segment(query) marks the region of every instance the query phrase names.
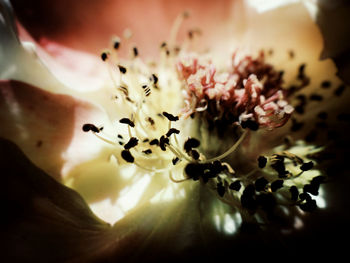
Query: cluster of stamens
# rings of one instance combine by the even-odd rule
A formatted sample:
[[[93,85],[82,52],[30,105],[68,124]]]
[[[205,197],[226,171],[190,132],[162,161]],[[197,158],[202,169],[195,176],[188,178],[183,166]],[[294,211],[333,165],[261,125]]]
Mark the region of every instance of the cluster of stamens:
[[[282,88],[283,80],[283,72],[277,71],[270,65],[265,62],[264,54],[260,52],[259,57],[243,56],[240,60],[236,52],[232,57],[232,67],[226,71],[219,72],[211,62],[204,62],[197,56],[165,43],[161,44],[161,60],[159,64],[145,65],[139,57],[138,48],[132,47],[133,58],[129,61],[121,61],[117,55],[120,44],[119,38],[113,45],[113,51],[102,52],[101,59],[106,62],[116,93],[116,102],[122,104],[130,110],[130,115],[118,120],[119,124],[126,125],[127,134],[118,133],[118,139],[112,139],[103,134],[103,128],[99,128],[92,124],[85,124],[82,130],[86,132],[91,131],[102,140],[116,147],[118,154],[116,156],[120,165],[127,163],[135,165],[148,173],[168,173],[170,180],[175,183],[191,180],[198,181],[209,189],[223,202],[240,211],[249,211],[251,215],[263,211],[270,216],[276,207],[282,205],[296,205],[305,211],[312,211],[317,207],[312,195],[318,195],[318,189],[324,178],[314,168],[315,163],[305,156],[293,154],[287,147],[281,152],[263,156],[261,152],[250,172],[241,174],[236,172],[238,163],[226,160],[242,143],[248,134],[252,134],[261,127],[272,129],[284,125],[291,115],[294,109],[286,100],[291,92]],[[217,120],[236,131],[229,141],[234,141],[232,146],[213,157],[209,158],[201,146],[201,139],[184,133],[186,125],[193,119],[215,126]],[[176,102],[170,105],[167,100],[172,96]],[[302,145],[295,145],[300,148],[307,147]]]

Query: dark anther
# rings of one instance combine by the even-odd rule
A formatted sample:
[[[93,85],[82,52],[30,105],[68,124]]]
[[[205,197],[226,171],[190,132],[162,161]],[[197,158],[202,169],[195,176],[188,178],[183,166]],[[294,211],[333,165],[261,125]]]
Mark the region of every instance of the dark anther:
[[[149,142],[149,139],[147,138],[142,141],[144,143]]]
[[[135,57],[137,57],[139,53],[138,54],[138,50],[137,47],[134,47],[133,49],[133,53]]]
[[[134,101],[128,96],[127,95],[126,100],[132,103],[134,103]]]
[[[246,186],[243,192],[243,194],[249,195],[251,196],[255,194],[255,188],[253,184],[248,184],[250,185]]]
[[[242,195],[241,198],[241,202],[242,206],[248,209],[253,210],[257,208],[257,203],[255,197],[255,189],[253,185],[248,185],[244,190]]]
[[[295,132],[298,131],[303,127],[304,123],[302,122],[298,122],[296,119],[292,118],[292,122],[291,131]]]
[[[302,210],[306,212],[310,212],[314,211],[317,208],[316,201],[312,199],[307,201],[306,202],[299,205],[299,206]]]
[[[275,161],[271,165],[271,166],[278,174],[280,178],[285,177],[288,173],[288,172],[285,168],[284,162],[284,158],[280,156],[280,158]]]
[[[305,70],[306,64],[301,64],[298,69],[298,74],[297,78],[300,79],[304,79],[305,75]]]
[[[177,116],[175,116],[169,113],[165,112],[163,112],[163,115],[170,121],[175,121],[179,120],[179,117]]]
[[[331,82],[327,80],[326,80],[321,83],[321,87],[325,89],[330,88],[331,84]]]
[[[152,126],[153,124],[154,126],[155,122],[151,117],[147,117],[146,121],[147,120]]]
[[[315,183],[313,184],[309,183],[311,184],[308,184],[304,185],[303,190],[305,192],[309,193],[313,195],[317,195],[320,193],[318,192],[320,184]]]
[[[286,71],[281,70],[280,72],[279,70],[279,74],[278,78],[281,79],[282,79],[285,72]]]
[[[294,186],[291,186],[289,190],[291,194],[291,200],[296,201],[297,201],[299,194],[298,188],[297,187],[293,185]]]
[[[268,181],[263,177],[260,178],[255,181],[255,187],[256,191],[263,191],[268,183]]]
[[[122,158],[126,161],[130,163],[133,163],[134,162],[134,158],[131,154],[129,150],[123,150],[121,153]]]
[[[319,184],[324,183],[325,179],[325,176],[320,176],[322,175],[318,176],[317,176],[312,179],[311,184]]]
[[[326,120],[328,116],[327,112],[321,112],[316,116],[319,118],[323,120]]]
[[[300,194],[299,197],[301,201],[305,201],[304,200],[308,201],[312,199],[310,195],[308,193],[304,192]]]
[[[310,142],[316,141],[315,140],[317,136],[317,130],[311,130],[305,137],[305,141]]]
[[[165,151],[166,149],[166,145],[169,145],[169,138],[167,138],[167,137],[163,135],[163,137],[162,135],[159,141],[159,146],[161,149],[161,150]]]
[[[166,47],[167,43],[166,45],[166,42],[162,42],[160,46],[162,48]]]
[[[311,193],[313,195],[318,195],[318,191],[320,186],[320,184],[324,182],[324,176],[317,176],[311,180],[310,184],[305,185],[303,189],[305,191],[303,192]]]
[[[108,57],[108,54],[106,52],[102,52],[101,55],[101,59],[104,61],[106,61]]]
[[[124,145],[124,149],[127,150],[128,150],[138,145],[138,139],[135,137],[131,137],[128,142],[128,143]]]
[[[293,50],[289,50],[288,53],[290,59],[293,59],[295,56],[295,54]]]
[[[204,172],[203,166],[201,164],[197,163],[188,163],[185,168],[185,172],[189,178],[190,178],[196,181],[196,180],[200,180],[198,179],[203,176]]]
[[[274,192],[275,192],[283,186],[284,181],[282,180],[275,180],[275,181],[271,183],[271,191]]]
[[[118,40],[117,39],[114,43],[113,47],[115,48],[113,49],[117,49],[115,50],[119,49],[120,45],[120,41]]]
[[[229,189],[236,191],[239,191],[241,187],[241,185],[240,180],[239,182],[238,180],[234,182],[229,185]]]
[[[186,152],[189,152],[192,148],[196,148],[199,147],[200,143],[200,141],[194,138],[188,138],[184,144],[184,148]]]
[[[96,125],[90,124],[84,124],[82,128],[84,132],[88,132],[90,131],[98,133],[100,132],[100,129],[95,126]]]
[[[152,153],[152,150],[150,149],[146,149],[148,150],[141,151],[145,154],[147,154],[147,155]]]
[[[315,101],[322,101],[323,99],[323,97],[321,95],[317,94],[311,94],[309,98],[310,100]]]
[[[172,159],[172,164],[175,165],[179,162],[180,159],[177,157],[176,157]]]
[[[258,164],[259,168],[264,168],[266,166],[267,162],[267,158],[263,156],[259,156],[258,159]]]
[[[198,160],[200,156],[201,155],[197,152],[199,151],[193,150],[190,151],[190,155],[194,160]]]
[[[148,86],[144,91],[146,96],[149,96],[151,94],[151,90]]]
[[[126,118],[123,118],[118,121],[123,124],[127,124],[132,127],[134,127],[135,126],[134,121],[133,123],[130,119]]]
[[[150,141],[149,144],[152,145],[159,145],[159,140],[158,139],[154,139]]]
[[[313,168],[314,165],[312,161],[309,162],[305,163],[303,163],[300,168],[302,171],[307,171]]]
[[[152,74],[153,82],[155,84],[157,84],[158,80],[158,77],[154,74]]]
[[[180,131],[174,128],[173,128],[169,129],[169,130],[166,134],[167,137],[169,137],[173,134],[179,134],[180,132]]]
[[[117,134],[119,135],[117,136],[119,139],[123,139],[123,136],[121,134]]]
[[[124,74],[128,71],[127,70],[124,66],[118,65],[119,71],[123,74]]]
[[[298,105],[294,107],[295,111],[299,114],[303,114],[305,112],[304,105],[300,104],[301,105]]]
[[[218,174],[225,170],[226,168],[226,166],[222,165],[223,164],[219,161],[217,160],[215,161],[209,165],[209,168],[213,173]]]
[[[341,96],[343,93],[346,87],[344,84],[340,84],[342,85],[339,85],[337,89],[334,91],[334,95],[339,96]]]
[[[307,103],[306,102],[306,96],[304,94],[300,94],[296,96],[296,100],[297,99],[303,104]]]
[[[190,31],[189,29],[188,34],[189,39],[192,39],[193,37],[193,33],[194,33],[191,29]]]
[[[249,119],[245,121],[242,121],[241,125],[243,129],[248,128],[253,131],[255,131],[259,129],[259,123],[255,121]]]
[[[220,197],[223,197],[225,193],[225,188],[222,182],[218,182],[220,183],[217,183],[217,191]]]
[[[43,141],[42,140],[38,140],[36,143],[36,147],[40,148],[43,144]]]

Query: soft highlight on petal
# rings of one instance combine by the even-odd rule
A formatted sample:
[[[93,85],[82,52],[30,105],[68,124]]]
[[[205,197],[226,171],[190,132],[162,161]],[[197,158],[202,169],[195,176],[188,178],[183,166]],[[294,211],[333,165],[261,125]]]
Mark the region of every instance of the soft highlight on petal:
[[[0,136],[16,142],[32,160],[36,164],[58,180],[61,178],[63,168],[79,163],[84,160],[92,159],[94,155],[98,154],[102,146],[92,138],[81,133],[81,126],[87,121],[93,121],[105,119],[103,112],[99,110],[93,105],[66,95],[61,95],[50,93],[25,83],[17,81],[6,81],[2,80],[0,83],[0,122],[5,124],[0,131]]]

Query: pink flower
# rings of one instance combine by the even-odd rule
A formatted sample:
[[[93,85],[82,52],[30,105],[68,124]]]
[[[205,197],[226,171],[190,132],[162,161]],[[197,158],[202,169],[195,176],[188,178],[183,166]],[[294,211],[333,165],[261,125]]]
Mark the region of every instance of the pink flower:
[[[17,20],[8,1],[0,1],[0,78],[1,162],[4,181],[2,195],[4,202],[4,258],[12,262],[78,262],[145,261],[194,260],[225,256],[234,249],[240,254],[259,250],[257,246],[263,243],[263,248],[276,249],[276,239],[282,239],[289,244],[301,234],[305,234],[305,246],[310,240],[320,244],[318,230],[322,229],[333,238],[337,227],[314,224],[332,210],[334,218],[349,218],[335,207],[343,192],[324,182],[331,181],[331,173],[343,173],[344,167],[337,161],[348,152],[344,143],[348,122],[346,86],[335,75],[337,70],[331,60],[319,61],[319,55],[323,47],[321,34],[312,19],[316,13],[339,11],[340,6],[316,5],[309,1],[279,5],[279,1],[208,1],[146,2],[134,1],[128,2],[104,0],[85,3],[78,1],[52,1],[49,9],[45,1],[13,1]],[[326,37],[324,55],[332,56],[344,81],[348,79],[345,55],[346,45],[336,45]],[[322,32],[327,36],[331,31],[322,20],[318,20]],[[114,37],[107,50],[100,51],[115,32],[120,37]],[[341,190],[345,187],[341,178],[334,177]],[[290,244],[292,251],[298,247]]]

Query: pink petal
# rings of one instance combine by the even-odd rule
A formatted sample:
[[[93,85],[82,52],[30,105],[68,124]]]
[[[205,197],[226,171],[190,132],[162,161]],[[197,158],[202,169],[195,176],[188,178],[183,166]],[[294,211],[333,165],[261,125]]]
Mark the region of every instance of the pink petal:
[[[96,144],[96,138],[90,134],[84,133],[81,128],[84,123],[94,123],[97,125],[101,124],[103,120],[107,124],[103,112],[98,110],[94,105],[67,95],[60,95],[51,93],[22,82],[9,80],[0,80],[0,119],[2,126],[0,132],[0,136],[13,141],[28,155],[33,162],[57,179],[60,179],[62,167],[74,163],[91,158],[99,151],[101,145]]]
[[[226,30],[218,29],[228,18],[231,14],[233,7],[232,1],[227,0],[221,1],[219,5],[210,0],[200,1],[193,0],[167,1],[162,0],[142,1],[132,0],[127,2],[104,0],[96,2],[76,1],[72,2],[67,0],[59,1],[25,1],[13,0],[13,5],[20,20],[32,35],[38,40],[44,37],[76,49],[97,53],[106,46],[112,35],[122,36],[124,29],[129,28],[134,32],[132,41],[140,47],[140,55],[157,54],[160,43],[169,37],[170,29],[176,17],[186,10],[193,11],[192,16],[186,23],[186,29],[181,30],[180,37],[184,38],[187,34],[187,30],[200,26],[206,39],[215,37]]]

